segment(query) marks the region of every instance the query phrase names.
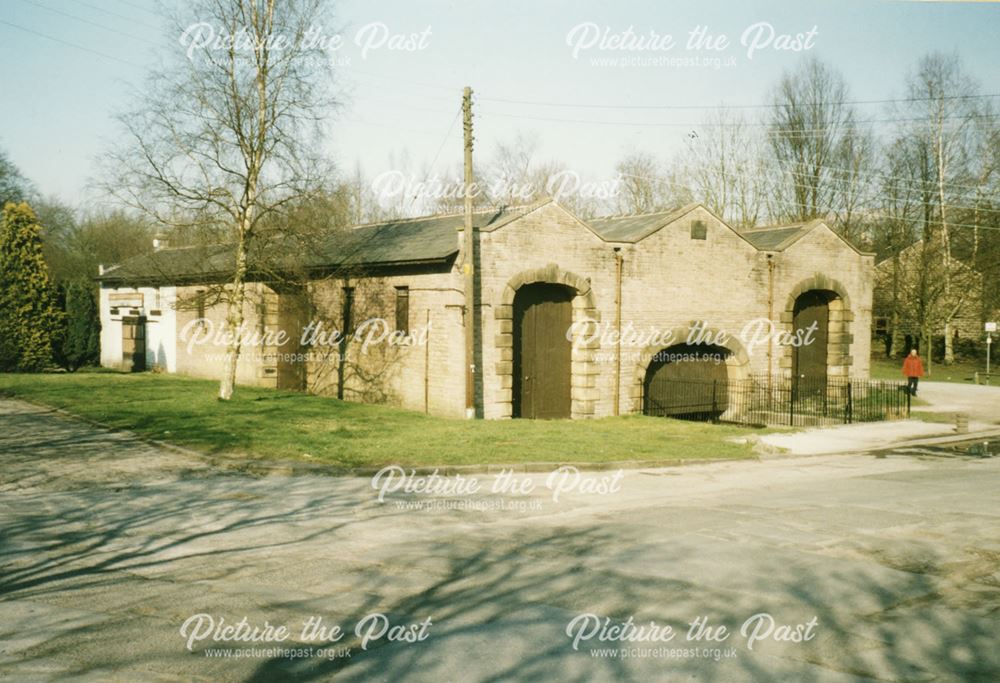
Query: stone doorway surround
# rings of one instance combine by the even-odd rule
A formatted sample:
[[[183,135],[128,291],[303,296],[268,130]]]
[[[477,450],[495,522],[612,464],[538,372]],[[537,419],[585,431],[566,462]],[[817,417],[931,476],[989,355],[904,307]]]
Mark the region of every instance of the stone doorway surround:
[[[796,300],[803,294],[809,291],[821,291],[830,292],[836,295],[828,302],[829,310],[827,360],[827,377],[850,377],[853,363],[850,347],[853,342],[852,325],[855,317],[846,288],[838,281],[825,275],[817,274],[812,277],[799,282],[789,293],[778,323],[778,329],[792,333]],[[786,346],[780,349],[778,356],[778,364],[779,372],[786,377],[791,375],[793,364],[792,347]]]
[[[500,405],[499,418],[511,418],[513,409],[513,302],[518,289],[525,285],[536,283],[547,283],[567,286],[576,292],[572,302],[572,318],[575,330],[571,355],[571,417],[575,419],[594,417],[598,398],[597,379],[599,370],[594,360],[594,353],[600,344],[594,335],[587,335],[582,331],[589,328],[588,323],[595,325],[601,322],[590,280],[571,272],[562,270],[557,264],[551,263],[544,267],[522,271],[510,279],[504,288],[494,314],[498,329],[494,342],[499,360],[495,364],[494,371],[500,380],[500,393],[496,401]]]

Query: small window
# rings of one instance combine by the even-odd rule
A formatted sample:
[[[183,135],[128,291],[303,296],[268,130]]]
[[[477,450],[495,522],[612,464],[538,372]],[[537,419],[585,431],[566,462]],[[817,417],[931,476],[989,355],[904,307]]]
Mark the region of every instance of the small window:
[[[408,334],[409,326],[409,290],[408,286],[396,287],[395,310],[395,330],[404,334]]]
[[[700,240],[707,240],[707,227],[705,223],[699,220],[700,221],[695,221],[691,224],[690,235],[691,239]]]

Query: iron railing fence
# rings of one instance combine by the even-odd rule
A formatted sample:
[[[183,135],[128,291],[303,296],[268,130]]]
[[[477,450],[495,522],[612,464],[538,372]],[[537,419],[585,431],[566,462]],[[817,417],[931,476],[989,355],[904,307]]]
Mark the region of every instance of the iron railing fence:
[[[762,426],[812,426],[905,419],[910,415],[910,396],[903,382],[856,379],[842,377],[802,378],[752,376],[744,379],[714,380],[692,380],[655,377],[644,387],[643,412],[648,415]]]

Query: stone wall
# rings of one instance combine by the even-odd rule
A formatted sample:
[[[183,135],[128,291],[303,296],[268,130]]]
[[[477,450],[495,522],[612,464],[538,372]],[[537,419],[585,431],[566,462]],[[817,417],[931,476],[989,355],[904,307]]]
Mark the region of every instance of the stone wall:
[[[177,288],[177,336],[176,340],[177,372],[190,376],[217,379],[221,377],[227,345],[221,334],[226,328],[227,304],[212,295],[218,293],[209,286],[186,286]],[[237,384],[277,388],[277,347],[273,345],[244,345],[237,363]],[[277,295],[273,290],[259,283],[248,283],[244,310],[244,328],[250,334],[267,332],[269,328],[273,331],[276,325]],[[203,300],[203,305],[198,304],[199,299]]]
[[[565,285],[574,290],[573,311],[574,324],[588,319],[601,320],[613,305],[614,255],[609,245],[588,227],[554,203],[548,203],[493,231],[482,231],[479,236],[482,290],[483,413],[486,418],[503,418],[512,416],[513,326],[513,296],[520,285],[536,282],[548,282]],[[576,342],[572,358],[572,417],[585,417],[607,413],[608,376],[601,374],[594,361],[594,347]]]
[[[555,202],[549,202],[495,228],[478,231],[480,349],[476,395],[485,418],[510,418],[513,407],[513,303],[519,287],[538,281],[562,285],[574,292],[571,371],[571,414],[575,419],[641,411],[643,379],[652,356],[665,348],[691,340],[726,347],[727,373],[735,378],[755,373],[789,374],[793,349],[776,343],[750,344],[747,324],[771,324],[776,332],[790,332],[796,296],[813,289],[831,292],[828,374],[868,376],[872,303],[872,256],[857,252],[820,223],[782,252],[762,252],[703,207],[696,206],[636,243],[607,241]],[[244,329],[259,332],[266,344],[245,346],[238,365],[237,383],[282,388],[294,388],[361,401],[385,403],[444,416],[465,416],[464,298],[460,256],[453,267],[399,269],[365,277],[316,279],[301,292],[278,292],[260,283],[249,284]],[[225,303],[198,307],[194,299],[200,287],[178,287],[176,372],[218,379],[226,349],[209,334],[225,327]],[[286,330],[286,343],[277,346],[274,333],[285,328],[320,323],[327,334],[341,330],[345,286],[354,290],[354,334],[344,346],[317,338],[301,346],[302,330]],[[396,334],[396,290],[408,287],[409,315],[407,335]],[[627,339],[616,345],[616,260],[621,259],[620,329]],[[697,239],[691,228],[696,220],[705,225],[704,239]],[[189,348],[190,337],[200,335],[201,342]],[[102,294],[102,319],[108,296]],[[107,358],[115,353],[108,339]],[[193,322],[203,312],[205,321]]]
[[[336,347],[324,357],[323,349],[316,347],[309,363],[307,385],[309,391],[335,397],[340,392],[345,399],[385,403],[444,416],[461,417],[465,411],[464,342],[463,294],[458,269],[449,269],[444,272],[400,274],[349,280],[331,279],[313,283],[312,297],[317,306],[316,319],[328,321],[338,329],[342,327],[344,287],[353,287],[355,292],[354,319],[356,330],[346,345],[345,362],[341,365]],[[397,287],[407,287],[409,295],[409,335],[397,335],[395,327],[395,299]],[[343,371],[343,388],[340,384],[341,367]]]
[[[636,243],[606,242],[555,203],[550,203],[495,231],[481,234],[484,316],[485,416],[491,419],[512,415],[512,301],[518,287],[533,282],[552,282],[575,290],[573,321],[593,320],[592,334],[575,329],[572,370],[572,417],[607,416],[618,413],[640,412],[643,380],[652,355],[673,344],[716,341],[730,352],[726,361],[730,378],[753,373],[789,373],[792,348],[773,343],[747,350],[745,328],[750,321],[771,319],[775,332],[791,331],[791,312],[795,297],[808,289],[825,289],[837,294],[830,305],[829,374],[867,376],[869,371],[872,256],[858,253],[821,224],[783,252],[763,253],[701,206]],[[616,248],[622,260],[621,331],[633,337],[620,347],[620,371],[615,372],[619,351],[612,339],[616,331]],[[690,228],[696,220],[706,225],[705,239],[694,239]]]
[[[830,306],[828,365],[830,375],[868,378],[870,370],[874,256],[855,251],[824,225],[819,225],[776,257],[775,280],[775,300],[782,329],[791,330],[794,299],[803,292],[815,289],[834,292],[839,296]],[[791,347],[786,347],[780,350],[779,366],[783,373],[789,374],[792,366]]]

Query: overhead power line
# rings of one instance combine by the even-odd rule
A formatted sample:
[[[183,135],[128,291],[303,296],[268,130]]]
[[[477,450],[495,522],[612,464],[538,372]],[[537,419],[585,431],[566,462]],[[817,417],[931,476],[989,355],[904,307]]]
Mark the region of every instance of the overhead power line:
[[[479,96],[478,100],[510,104],[546,107],[624,110],[718,110],[782,108],[786,105],[774,103],[702,105],[665,105],[633,104],[576,103],[511,99],[499,97]],[[802,103],[806,108],[817,105],[861,105],[953,100],[980,99],[1000,97],[1000,93],[980,94],[934,97],[897,98],[862,100],[843,100],[814,103]]]
[[[50,7],[34,0],[21,0],[30,4],[50,12],[99,28],[136,41],[148,43],[147,39],[138,37],[109,26],[83,18],[56,8]]]
[[[630,178],[668,185],[685,190],[693,189],[688,185],[666,178],[660,178],[624,173],[619,173],[622,177]],[[931,225],[946,225],[950,228],[967,228],[996,231],[1000,229],[999,227],[948,221],[943,222],[938,219],[926,221]],[[877,213],[884,211],[884,207],[873,207],[865,205],[860,205],[856,207],[858,211],[866,211]],[[733,172],[730,176],[759,178],[756,174],[744,174]],[[792,182],[793,187],[808,189],[813,189],[809,186]],[[953,206],[945,208],[965,208],[970,211],[974,211],[975,207],[958,207]],[[791,206],[790,202],[781,202],[786,205]],[[921,218],[917,223],[924,223]]]
[[[643,122],[575,119],[552,117],[541,117],[537,116],[487,111],[481,115],[537,121],[591,125],[610,125],[624,127],[680,127],[693,129],[700,128],[757,127],[770,127],[775,124],[768,122],[742,122],[733,124],[712,122]],[[852,122],[856,124],[928,122],[926,117],[913,117],[911,118],[893,118],[860,120]],[[800,135],[830,132],[830,127],[823,128],[782,130],[782,134]],[[970,118],[992,118],[988,115],[970,115],[943,118],[963,122]]]
[[[94,55],[136,68],[142,68],[134,63],[109,54],[49,35],[34,30],[5,20],[0,19],[0,23],[25,32],[45,39],[54,42],[83,51],[90,53]]]
[[[894,182],[896,187],[916,192],[927,191],[938,193],[938,179],[924,179],[882,172],[875,169],[853,169],[824,165],[821,170],[821,175],[825,177],[827,173],[835,181],[843,183],[851,182],[859,178],[872,179],[886,179]],[[957,189],[966,190],[964,194],[980,192],[988,192],[988,187],[984,185],[972,185],[954,182],[946,180],[945,184],[949,190]],[[718,161],[711,158],[708,151],[703,150],[699,151],[692,144],[687,147],[696,158],[708,167],[714,166]],[[785,161],[772,158],[768,158],[761,163],[778,166],[784,169],[801,169],[800,165],[793,161]],[[817,174],[793,170],[783,170],[788,174],[814,178]]]
[[[427,171],[424,178],[423,183],[428,181],[432,174],[440,156],[451,136],[452,132],[459,117],[463,111],[462,107],[459,107],[454,116]],[[410,198],[411,205],[416,199],[417,194]]]

